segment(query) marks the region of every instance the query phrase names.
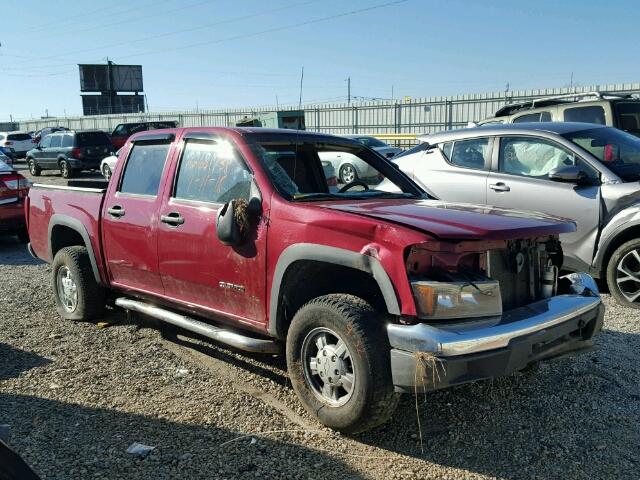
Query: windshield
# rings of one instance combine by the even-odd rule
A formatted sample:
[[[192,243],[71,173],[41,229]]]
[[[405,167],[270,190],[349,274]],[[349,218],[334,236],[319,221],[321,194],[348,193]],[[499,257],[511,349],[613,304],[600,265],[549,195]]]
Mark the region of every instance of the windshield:
[[[265,167],[278,191],[286,198],[293,201],[320,199],[387,198],[423,198],[425,194],[412,182],[390,163],[362,147],[302,139],[296,144],[294,137],[284,140],[273,137],[273,141],[266,140],[257,142],[254,147],[264,163]]]
[[[387,146],[390,146],[374,137],[367,136],[365,137],[350,137],[353,138],[359,142],[371,148],[389,147]]]
[[[617,129],[609,127],[604,127],[567,133],[562,136],[588,151],[613,172],[626,181],[636,181],[640,179],[640,138]]]
[[[13,168],[8,165],[8,164],[3,161],[7,159],[8,159],[5,155],[0,152],[0,172],[12,172]]]

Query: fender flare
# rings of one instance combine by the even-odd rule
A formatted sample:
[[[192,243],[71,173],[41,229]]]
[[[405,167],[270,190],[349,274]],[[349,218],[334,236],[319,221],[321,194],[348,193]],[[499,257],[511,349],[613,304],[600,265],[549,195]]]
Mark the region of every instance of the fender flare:
[[[278,259],[271,285],[270,297],[268,331],[272,336],[279,337],[279,328],[277,319],[281,287],[284,276],[289,266],[297,261],[304,260],[316,261],[353,268],[364,272],[373,277],[381,291],[388,313],[392,315],[400,315],[400,308],[393,284],[379,260],[368,255],[340,248],[317,244],[305,243],[289,245],[281,254]]]
[[[594,271],[600,272],[607,266],[603,265],[605,258],[612,243],[622,234],[626,231],[632,228],[639,227],[640,225],[640,219],[638,219],[622,223],[604,238],[601,238],[592,265]]]
[[[62,226],[70,228],[81,236],[87,249],[93,273],[98,284],[103,284],[100,275],[92,244],[88,233],[85,226],[78,220],[61,214],[54,214],[50,220],[48,228],[48,256],[53,262],[52,241],[52,231],[55,226]]]

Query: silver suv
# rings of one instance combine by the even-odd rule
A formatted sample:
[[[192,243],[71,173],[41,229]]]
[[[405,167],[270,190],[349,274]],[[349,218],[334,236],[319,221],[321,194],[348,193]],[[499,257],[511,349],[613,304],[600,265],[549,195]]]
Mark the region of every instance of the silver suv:
[[[627,95],[596,91],[585,93],[561,95],[536,99],[508,105],[498,110],[493,117],[477,122],[477,125],[508,123],[551,122],[577,122],[592,123],[615,127],[633,134],[640,136],[640,99]]]
[[[561,236],[565,258],[563,268],[573,271],[590,271],[595,277],[606,278],[610,291],[620,303],[640,309],[640,182],[640,138],[614,128],[582,123],[549,122],[538,123],[495,125],[437,133],[418,138],[424,142],[393,159],[395,163],[433,196],[445,200],[540,211],[572,219],[577,222],[577,231]]]

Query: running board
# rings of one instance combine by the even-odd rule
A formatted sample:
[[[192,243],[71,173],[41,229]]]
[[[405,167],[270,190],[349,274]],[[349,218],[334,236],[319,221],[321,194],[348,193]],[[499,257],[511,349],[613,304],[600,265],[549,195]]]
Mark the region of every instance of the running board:
[[[275,340],[260,339],[246,336],[217,327],[208,324],[177,313],[142,302],[123,297],[116,299],[115,304],[120,307],[126,310],[138,312],[217,341],[231,346],[244,351],[262,353],[280,353],[280,347]]]

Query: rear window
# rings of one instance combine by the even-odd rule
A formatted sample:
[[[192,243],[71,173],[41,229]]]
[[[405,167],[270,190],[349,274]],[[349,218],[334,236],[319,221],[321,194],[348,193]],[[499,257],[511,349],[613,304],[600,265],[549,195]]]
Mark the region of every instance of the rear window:
[[[107,145],[111,143],[110,139],[105,133],[101,132],[86,132],[82,133],[77,133],[77,144],[79,147],[99,145]]]
[[[29,134],[23,133],[20,133],[16,134],[8,134],[7,136],[7,140],[21,141],[25,141],[33,139],[32,138]]]
[[[564,112],[564,121],[569,122],[593,123],[595,124],[606,125],[604,108],[600,106],[586,106],[582,107],[567,108]]]
[[[618,127],[620,129],[636,135],[640,134],[640,102],[620,102],[616,104],[616,110],[618,118]]]
[[[541,111],[543,112],[538,112],[521,116],[514,119],[512,123],[536,122],[547,122],[551,121],[551,116],[550,112],[546,111]]]

